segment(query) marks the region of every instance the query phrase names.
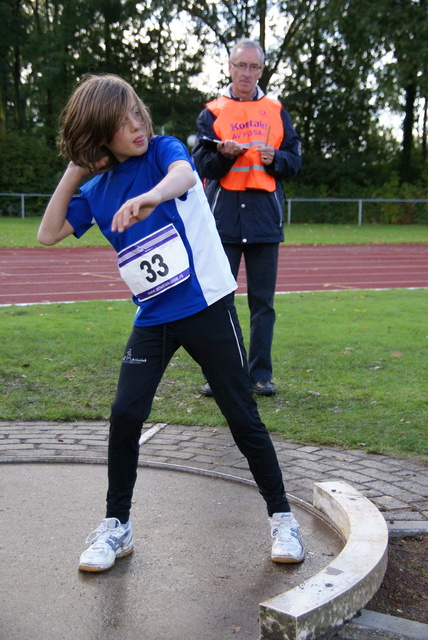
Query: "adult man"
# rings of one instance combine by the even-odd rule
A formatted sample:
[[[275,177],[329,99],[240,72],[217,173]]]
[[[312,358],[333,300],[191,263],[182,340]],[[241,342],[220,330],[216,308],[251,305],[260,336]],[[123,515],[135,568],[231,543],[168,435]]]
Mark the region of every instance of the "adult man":
[[[249,365],[254,391],[257,395],[272,396],[277,392],[272,382],[272,365],[271,352],[275,319],[274,300],[277,272],[279,243],[283,240],[284,204],[285,198],[281,181],[298,173],[301,166],[301,150],[300,139],[293,127],[290,116],[278,101],[268,98],[257,84],[264,70],[264,54],[258,42],[242,38],[232,49],[229,61],[229,72],[232,81],[221,97],[208,103],[197,119],[197,141],[193,153],[194,161],[200,175],[205,181],[207,197],[212,209],[223,246],[230,262],[233,275],[237,277],[242,254],[245,258],[250,324]],[[210,386],[206,382],[201,388],[202,395],[212,395]],[[212,140],[221,141],[213,144]]]

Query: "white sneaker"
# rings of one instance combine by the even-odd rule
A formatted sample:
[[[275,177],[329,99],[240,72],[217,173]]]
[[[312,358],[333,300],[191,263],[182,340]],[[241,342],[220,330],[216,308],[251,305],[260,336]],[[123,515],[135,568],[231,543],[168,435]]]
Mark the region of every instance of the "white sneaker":
[[[269,519],[271,526],[271,533],[273,540],[271,557],[273,561],[280,563],[297,563],[303,561],[305,554],[299,531],[299,525],[292,512],[283,512],[281,513],[276,513]]]
[[[102,520],[98,528],[91,532],[86,539],[86,543],[91,543],[89,547],[82,553],[79,563],[79,569],[92,572],[103,571],[113,566],[117,558],[130,554],[134,549],[132,534],[132,524],[130,520],[126,525],[122,525],[117,518],[107,518]]]

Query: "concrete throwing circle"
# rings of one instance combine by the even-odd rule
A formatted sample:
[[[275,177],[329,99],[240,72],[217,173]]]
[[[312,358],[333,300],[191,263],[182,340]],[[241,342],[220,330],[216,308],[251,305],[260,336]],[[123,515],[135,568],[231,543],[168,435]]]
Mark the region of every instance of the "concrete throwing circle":
[[[2,464],[0,492],[0,508],[9,533],[3,537],[0,553],[2,571],[1,592],[0,636],[13,640],[100,640],[136,640],[226,640],[230,638],[253,640],[259,638],[258,604],[265,600],[300,584],[329,564],[341,551],[343,543],[331,527],[300,504],[292,505],[300,523],[307,554],[305,562],[299,565],[276,565],[270,559],[270,532],[263,500],[255,487],[219,478],[158,468],[139,468],[132,515],[135,547],[134,553],[117,561],[113,568],[104,573],[84,573],[77,570],[78,557],[85,547],[85,538],[104,516],[106,468],[103,464]]]

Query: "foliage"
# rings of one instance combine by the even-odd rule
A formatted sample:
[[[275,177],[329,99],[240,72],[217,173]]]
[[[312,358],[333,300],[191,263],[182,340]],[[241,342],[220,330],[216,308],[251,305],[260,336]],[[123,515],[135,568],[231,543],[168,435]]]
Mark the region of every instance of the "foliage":
[[[355,52],[374,50],[378,52],[380,64],[374,66],[372,72],[378,80],[377,94],[380,104],[388,105],[396,109],[401,109],[403,116],[403,136],[402,149],[399,166],[400,182],[413,181],[414,171],[414,128],[417,102],[425,100],[425,109],[423,115],[425,129],[427,122],[426,105],[428,92],[427,75],[428,42],[426,36],[428,25],[428,6],[426,0],[361,0],[357,3],[349,2],[347,10],[342,18],[345,23],[348,17],[347,41],[351,49]]]
[[[407,224],[428,223],[428,202],[422,203],[407,202],[403,203],[380,203],[379,208],[380,214],[375,219],[375,221],[384,224]],[[421,199],[426,199],[426,188],[420,184],[401,183],[397,174],[393,174],[389,182],[383,185],[381,191],[381,195],[375,192],[373,197],[379,197],[389,199],[404,199],[412,200]],[[367,222],[373,221],[368,215]]]
[[[194,132],[196,117],[213,89],[214,75],[218,75],[216,90],[228,80],[213,64],[225,60],[235,41],[243,35],[259,39],[266,52],[266,64],[260,83],[264,89],[279,95],[290,112],[304,143],[304,168],[297,188],[311,188],[336,196],[349,197],[366,189],[373,190],[389,180],[391,171],[397,171],[400,182],[426,185],[426,109],[421,137],[414,126],[418,111],[427,99],[427,0],[258,0],[237,0],[233,2],[162,0],[120,0],[47,0],[43,3],[26,0],[0,1],[0,137],[15,133],[25,140],[30,134],[54,148],[58,115],[75,82],[88,72],[114,72],[130,81],[151,109],[157,132],[172,134],[184,141]],[[385,107],[403,116],[403,143],[399,143],[379,121]],[[16,184],[8,188],[18,192],[20,166],[15,167]]]
[[[0,84],[6,88],[2,98],[4,130],[14,128],[25,133],[36,129],[51,145],[55,138],[57,116],[76,81],[88,72],[109,72],[119,74],[132,83],[156,114],[160,111],[161,118],[169,117],[174,126],[185,121],[189,103],[198,95],[198,109],[204,98],[203,94],[189,89],[189,78],[201,71],[201,53],[190,54],[188,50],[188,34],[186,30],[177,36],[175,17],[171,12],[169,6],[159,2],[137,3],[132,0],[117,2],[113,0],[48,0],[42,4],[24,1],[15,3],[15,9],[6,11],[5,3],[0,3],[0,9],[4,9],[7,17],[5,30],[13,24],[19,25],[5,39],[9,46],[3,45],[5,57],[1,68],[2,78]],[[187,133],[192,132],[197,111],[194,107],[188,119]],[[177,115],[174,109],[177,95],[182,106]],[[19,118],[14,114],[19,99]]]
[[[58,156],[58,152],[34,135],[22,137],[16,133],[10,133],[0,138],[0,165],[2,169],[0,173],[0,193],[28,193],[49,194],[53,192],[64,168],[64,161]],[[19,215],[20,209],[20,202],[18,198],[10,198],[0,197],[0,216],[11,215]],[[46,204],[46,199],[40,200],[35,198],[27,199],[26,204],[27,214],[38,213],[43,210]]]

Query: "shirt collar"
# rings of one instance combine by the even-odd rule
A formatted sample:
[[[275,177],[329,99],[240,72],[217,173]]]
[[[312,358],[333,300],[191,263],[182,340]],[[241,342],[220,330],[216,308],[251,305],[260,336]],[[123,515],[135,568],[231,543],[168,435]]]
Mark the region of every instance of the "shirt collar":
[[[242,100],[234,95],[232,91],[232,84],[228,84],[230,85],[224,90],[223,95],[238,101],[242,101]],[[257,85],[255,91],[254,95],[251,99],[251,101],[259,100],[261,98],[265,95],[262,89]]]

